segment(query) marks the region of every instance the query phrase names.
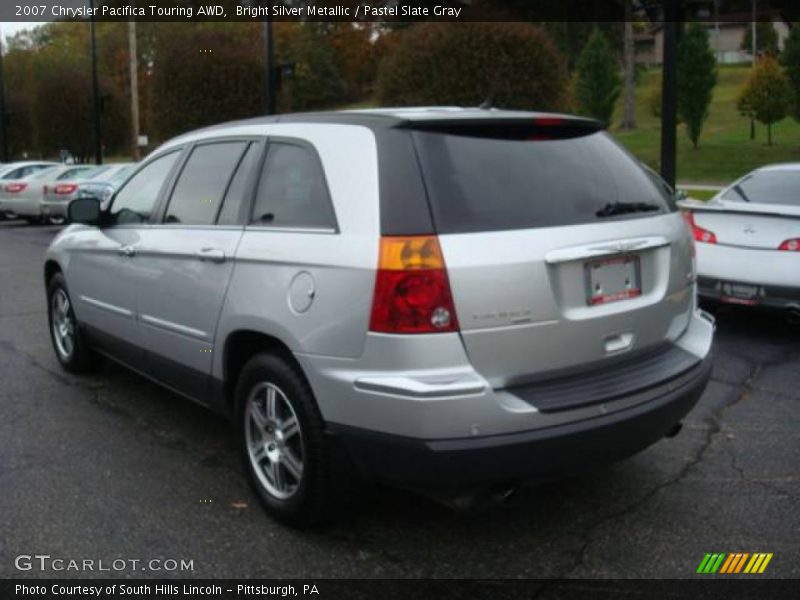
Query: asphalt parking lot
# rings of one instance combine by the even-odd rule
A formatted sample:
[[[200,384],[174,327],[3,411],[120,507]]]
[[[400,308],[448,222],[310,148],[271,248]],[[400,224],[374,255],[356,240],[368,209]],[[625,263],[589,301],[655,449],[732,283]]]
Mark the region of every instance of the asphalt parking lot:
[[[358,510],[344,521],[322,532],[298,532],[276,524],[263,513],[241,475],[228,425],[216,416],[114,365],[106,364],[95,377],[76,377],[61,372],[49,344],[41,268],[43,252],[58,229],[0,221],[0,516],[0,577],[94,576],[156,577],[160,576],[298,578],[404,578],[697,577],[694,572],[706,552],[767,552],[775,554],[763,577],[800,578],[800,327],[787,325],[780,317],[727,309],[719,311],[713,381],[677,438],[662,441],[636,457],[597,472],[521,490],[507,504],[469,513],[456,512],[409,493],[369,487],[360,490]],[[191,572],[151,572],[129,569],[116,573],[17,571],[14,558],[23,554],[46,554],[67,559],[181,559],[194,561]]]

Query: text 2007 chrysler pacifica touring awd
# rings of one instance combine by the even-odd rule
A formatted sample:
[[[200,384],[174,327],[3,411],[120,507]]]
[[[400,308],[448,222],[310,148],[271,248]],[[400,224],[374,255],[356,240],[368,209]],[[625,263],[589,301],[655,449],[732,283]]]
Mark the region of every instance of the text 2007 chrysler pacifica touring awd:
[[[634,454],[670,433],[701,396],[709,377],[713,324],[697,309],[693,242],[665,184],[626,153],[594,121],[561,115],[453,108],[424,108],[292,115],[235,122],[196,131],[167,142],[147,158],[102,211],[94,199],[75,200],[69,210],[74,223],[51,243],[45,265],[50,329],[57,357],[66,370],[81,371],[93,365],[95,351],[112,358],[176,391],[235,419],[243,461],[252,484],[270,513],[296,525],[316,522],[329,511],[334,493],[349,473],[406,487],[443,493],[555,476]]]

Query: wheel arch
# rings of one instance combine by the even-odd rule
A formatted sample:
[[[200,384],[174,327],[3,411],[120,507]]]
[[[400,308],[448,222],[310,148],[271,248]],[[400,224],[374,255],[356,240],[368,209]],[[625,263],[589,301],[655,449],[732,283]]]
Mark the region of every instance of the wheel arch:
[[[223,345],[222,370],[222,385],[225,407],[229,413],[233,415],[233,406],[236,383],[244,364],[253,356],[262,352],[268,352],[280,356],[292,364],[301,374],[308,383],[308,379],[301,365],[287,344],[277,337],[257,330],[249,329],[237,329],[228,334]]]
[[[60,265],[56,260],[52,259],[48,259],[45,263],[44,268],[44,282],[46,287],[48,286],[53,276],[58,273],[63,273],[63,270]]]

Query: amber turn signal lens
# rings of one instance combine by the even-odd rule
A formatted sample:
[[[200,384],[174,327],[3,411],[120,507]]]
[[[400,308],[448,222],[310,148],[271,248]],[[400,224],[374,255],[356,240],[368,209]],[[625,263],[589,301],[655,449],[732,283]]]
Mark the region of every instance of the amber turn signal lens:
[[[381,237],[379,269],[384,270],[438,269],[444,268],[444,260],[437,236],[412,236],[408,237]]]

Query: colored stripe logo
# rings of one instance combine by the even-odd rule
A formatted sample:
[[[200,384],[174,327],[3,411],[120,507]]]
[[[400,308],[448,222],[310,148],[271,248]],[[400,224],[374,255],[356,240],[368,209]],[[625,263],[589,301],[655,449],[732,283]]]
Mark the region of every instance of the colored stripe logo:
[[[702,574],[759,574],[764,573],[767,566],[773,557],[773,553],[706,553],[695,573]]]

